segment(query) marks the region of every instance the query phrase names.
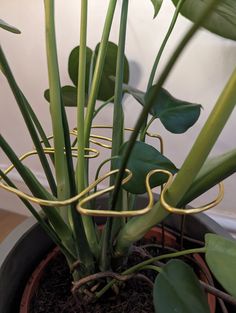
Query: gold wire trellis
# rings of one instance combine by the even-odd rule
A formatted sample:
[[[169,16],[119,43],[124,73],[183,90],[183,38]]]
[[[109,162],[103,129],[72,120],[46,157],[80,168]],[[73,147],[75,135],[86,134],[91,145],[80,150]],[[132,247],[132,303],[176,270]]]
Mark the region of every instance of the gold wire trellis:
[[[66,206],[78,201],[77,209],[79,213],[83,215],[94,216],[119,217],[131,217],[143,215],[149,212],[153,208],[154,202],[154,198],[150,184],[150,178],[155,174],[162,173],[168,176],[167,182],[161,190],[160,199],[160,203],[168,212],[178,214],[193,214],[205,211],[217,205],[223,198],[224,192],[223,183],[219,183],[219,192],[216,199],[205,205],[200,207],[187,209],[174,207],[168,204],[164,196],[171,185],[174,177],[171,172],[161,169],[156,169],[149,172],[146,177],[145,184],[148,197],[148,203],[146,207],[142,209],[129,211],[96,210],[90,209],[86,209],[84,206],[87,202],[111,191],[114,189],[114,185],[108,187],[102,190],[90,194],[91,191],[100,183],[111,176],[117,173],[119,169],[110,171],[101,177],[97,179],[79,194],[66,200],[47,200],[35,197],[21,191],[6,184],[1,182],[3,179],[0,175],[0,187],[16,195],[21,198],[43,206],[54,207],[61,207]],[[90,142],[103,147],[107,149],[111,149],[111,146],[107,145],[95,139],[100,139],[105,141],[112,142],[112,139],[104,136],[91,134],[90,138]],[[99,152],[97,149],[89,148],[84,149],[90,153],[85,155],[86,158],[95,158],[99,156]],[[156,138],[160,141],[160,150],[163,154],[163,141],[161,136],[157,134],[146,133],[149,137]],[[19,158],[21,162],[30,156],[38,154],[36,150],[31,151],[26,153]],[[125,171],[127,175],[122,181],[122,185],[126,184],[132,177],[132,173],[127,168]],[[112,129],[112,126],[102,125],[95,125],[91,128],[98,129]],[[45,154],[54,154],[54,148],[47,148],[43,148]],[[11,165],[3,172],[6,176],[10,171],[14,169],[15,165]],[[77,158],[77,148],[72,146],[72,156]],[[72,135],[77,135],[77,130],[75,129],[69,133]],[[125,128],[126,131],[133,131],[133,128]],[[48,139],[52,139],[54,137],[49,135]],[[91,151],[94,154],[90,154]]]

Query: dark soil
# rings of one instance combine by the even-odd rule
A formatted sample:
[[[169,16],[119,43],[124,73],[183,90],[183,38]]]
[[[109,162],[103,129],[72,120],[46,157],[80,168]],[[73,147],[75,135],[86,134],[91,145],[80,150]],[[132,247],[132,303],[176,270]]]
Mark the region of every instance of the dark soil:
[[[98,303],[92,303],[84,305],[79,301],[73,297],[71,293],[72,281],[68,266],[63,255],[59,254],[55,260],[51,261],[46,270],[36,294],[32,301],[30,313],[99,313],[128,313],[154,313],[154,309],[152,297],[152,289],[148,283],[137,278],[133,278],[124,283],[120,288],[119,296],[115,296],[114,292],[106,293],[104,297],[100,299]],[[139,256],[136,255],[129,263],[133,264],[141,261]],[[151,273],[148,277],[154,279],[154,277],[150,277]]]

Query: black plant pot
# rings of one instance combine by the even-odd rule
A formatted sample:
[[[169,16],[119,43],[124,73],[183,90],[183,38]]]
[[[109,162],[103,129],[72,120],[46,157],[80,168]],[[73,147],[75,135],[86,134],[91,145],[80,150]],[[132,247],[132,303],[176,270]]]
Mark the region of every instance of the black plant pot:
[[[51,249],[54,245],[53,243],[40,226],[33,218],[29,218],[12,232],[0,246],[0,313],[18,313],[21,297],[26,283],[30,275],[36,266]],[[194,216],[188,216],[185,223],[185,234],[195,239],[203,241],[204,239],[204,235],[209,232],[219,234],[229,238],[230,236],[227,232],[210,218],[202,213]],[[181,228],[181,216],[171,215],[165,220],[166,227],[170,228],[177,232],[179,232]],[[139,203],[142,208],[145,199],[141,198]]]

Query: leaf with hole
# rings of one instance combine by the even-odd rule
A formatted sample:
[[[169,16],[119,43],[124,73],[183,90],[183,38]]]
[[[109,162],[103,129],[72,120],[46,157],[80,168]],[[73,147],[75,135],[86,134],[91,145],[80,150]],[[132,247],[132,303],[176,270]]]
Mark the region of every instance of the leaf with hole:
[[[159,118],[165,128],[169,131],[176,134],[184,133],[185,132],[196,123],[200,115],[201,105],[188,102],[174,98],[165,88],[161,88],[159,92],[156,96],[152,95],[154,94],[155,86],[152,86],[146,94],[145,98],[145,102],[154,101],[150,112],[155,117]]]
[[[130,156],[127,168],[131,171],[133,175],[131,179],[128,183],[124,185],[124,189],[134,194],[141,194],[146,192],[145,182],[147,174],[152,170],[157,169],[164,169],[169,171],[174,175],[178,170],[172,162],[168,158],[164,156],[157,150],[153,147],[143,142],[137,141],[135,144]],[[150,184],[152,188],[160,185],[166,182],[168,177],[164,174],[158,173],[151,177]],[[124,155],[127,144],[127,142],[122,145],[120,152],[121,157]]]
[[[0,28],[2,28],[8,31],[16,34],[20,34],[21,32],[20,30],[4,21],[5,20],[0,19]]]
[[[234,40],[236,40],[236,0],[225,0],[223,1],[218,1],[217,5],[213,11],[205,20],[202,26],[208,30],[223,37]],[[199,1],[193,0],[185,0],[185,1],[180,11],[182,15],[194,22],[196,22],[202,14],[210,0],[203,0]],[[178,4],[179,0],[172,0],[175,6]]]
[[[206,234],[205,238],[206,246],[206,259],[207,263],[213,274],[220,283],[225,289],[229,293],[236,298],[236,241],[232,239],[227,239],[221,236],[214,234]]]
[[[163,267],[161,271],[158,275],[155,280],[153,292],[153,296],[155,311],[157,313],[203,313],[210,313],[207,301],[207,299],[199,282],[198,279],[190,266],[183,262],[179,260],[171,260]]]

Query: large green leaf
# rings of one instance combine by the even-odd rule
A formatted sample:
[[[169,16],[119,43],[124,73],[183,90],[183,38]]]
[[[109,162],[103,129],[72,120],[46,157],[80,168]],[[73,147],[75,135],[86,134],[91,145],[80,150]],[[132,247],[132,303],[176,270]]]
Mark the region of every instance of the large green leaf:
[[[69,75],[71,79],[75,86],[77,86],[78,80],[78,72],[79,54],[79,50],[80,50],[79,46],[76,46],[71,52],[69,58],[68,65],[68,69]],[[92,51],[88,46],[86,49],[86,78],[85,87],[86,93],[88,90],[89,82],[89,78],[90,68],[92,56]]]
[[[138,142],[137,140],[131,153],[127,167],[133,174],[132,179],[128,183],[123,186],[128,191],[135,194],[141,194],[146,192],[145,184],[145,180],[147,175],[151,170],[158,169],[163,169],[168,170],[172,173],[175,174],[178,170],[172,162],[153,147],[143,142]],[[165,174],[157,173],[151,177],[150,184],[152,188],[161,185],[167,181],[167,177]],[[126,141],[121,148],[120,155],[123,156],[127,145]]]
[[[149,113],[160,119],[165,128],[169,131],[173,133],[182,133],[186,131],[195,124],[199,117],[201,108],[201,105],[188,102],[174,98],[168,91],[163,88],[161,88],[159,93],[153,101],[153,105]],[[127,92],[133,96],[140,104],[144,106],[146,101],[148,101],[149,97],[153,97],[152,96],[155,86],[151,87],[149,91],[145,94],[144,92],[130,86],[126,84],[123,85],[123,90]]]
[[[21,32],[20,30],[4,21],[5,20],[0,19],[0,28],[2,28],[8,31],[16,34],[20,34]]]
[[[210,31],[223,37],[231,39],[236,40],[236,0],[223,0],[218,2],[217,6],[211,14],[204,22],[202,26]],[[205,9],[210,0],[185,0],[185,1],[181,9],[181,13],[187,18],[194,22],[196,22],[202,13]],[[171,0],[176,6],[179,0]]]
[[[163,0],[151,0],[152,3],[154,7],[154,19],[156,17],[161,7]]]
[[[190,188],[184,197],[178,205],[178,206],[182,207],[196,198],[211,188],[231,175],[236,172],[236,148],[230,151],[219,156],[214,157],[210,158],[205,162],[200,171],[196,177]]]
[[[77,88],[73,86],[63,86],[61,89],[62,101],[65,106],[72,107],[77,106]],[[49,88],[44,92],[44,96],[47,101],[50,102]]]
[[[206,296],[203,291],[197,278],[190,266],[179,260],[171,260],[166,264],[158,275],[155,281],[153,293],[154,303],[156,313],[200,313],[210,313],[209,308],[207,302]]]
[[[206,234],[205,238],[206,244],[206,259],[207,263],[211,270],[214,275],[220,283],[230,294],[236,298],[236,241],[232,239],[232,240],[224,238],[218,235],[212,234]]]
[[[165,128],[169,131],[176,134],[183,133],[196,123],[200,115],[201,105],[187,102],[182,100],[179,100],[175,98],[166,90],[163,87],[153,100],[153,105],[150,112],[152,115],[160,119]],[[156,86],[152,86],[148,92],[145,97],[145,102],[147,102],[150,96],[151,98]]]
[[[116,61],[117,57],[118,47],[117,45],[111,42],[108,42],[108,44],[106,54],[105,62],[101,79],[100,87],[98,96],[98,100],[106,101],[111,98],[114,94],[115,88],[115,82],[113,78],[116,76]],[[128,83],[129,79],[129,64],[127,59],[125,56],[124,67],[124,72],[123,81],[124,83]],[[95,49],[95,54],[97,58],[97,56],[100,44],[98,44]]]

